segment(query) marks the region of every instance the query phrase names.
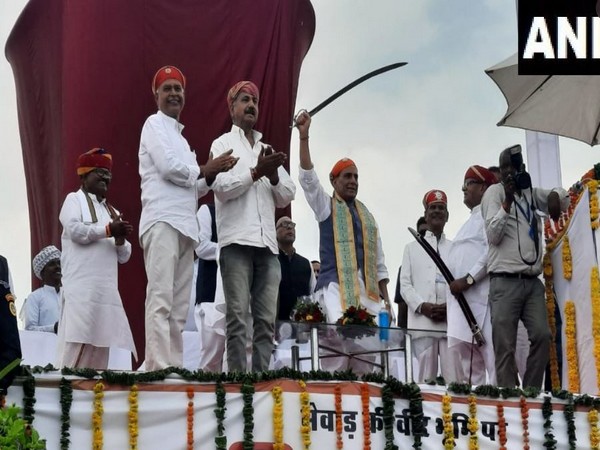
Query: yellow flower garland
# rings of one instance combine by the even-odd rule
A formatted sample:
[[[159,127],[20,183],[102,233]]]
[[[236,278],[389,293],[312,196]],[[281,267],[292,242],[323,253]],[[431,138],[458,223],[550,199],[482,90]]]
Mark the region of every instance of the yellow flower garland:
[[[103,431],[102,422],[104,409],[103,408],[104,386],[102,381],[98,380],[94,387],[94,395],[92,419],[93,443],[93,450],[102,450],[103,446]]]
[[[444,435],[444,448],[447,450],[453,450],[455,446],[454,431],[452,420],[451,401],[452,399],[450,395],[444,394],[442,398],[442,415]]]
[[[572,269],[573,271],[572,263],[572,259],[570,246],[568,237],[565,233],[563,240],[562,252],[563,274],[565,279],[570,281],[572,278]]]
[[[592,315],[592,334],[594,342],[594,355],[597,375],[597,385],[600,391],[600,283],[598,267],[593,267],[591,271],[591,293]]]
[[[301,413],[301,425],[300,430],[301,432],[303,445],[305,450],[310,449],[311,441],[310,432],[311,434],[310,417],[311,413],[310,408],[310,399],[309,394],[306,389],[306,383],[300,379],[298,383],[301,389],[300,397]]]
[[[580,392],[580,380],[578,366],[578,358],[576,332],[576,313],[574,301],[568,300],[565,304],[565,326],[567,362],[568,366],[568,389],[572,392]]]
[[[598,421],[599,417],[597,409],[593,407],[588,411],[588,420],[590,424],[590,445],[592,449],[597,449],[600,445],[600,430],[598,426]]]
[[[591,225],[592,229],[596,229],[600,226],[599,217],[599,207],[597,195],[596,195],[598,187],[598,180],[590,180],[586,182],[589,192],[590,216]]]
[[[138,386],[135,384],[133,384],[130,389],[129,398],[128,396],[129,402],[128,427],[129,433],[129,440],[130,450],[137,450],[138,446],[138,437],[139,433],[138,422]]]
[[[283,407],[282,387],[276,386],[271,391],[273,398],[273,429],[274,437],[273,450],[284,450],[284,442]]]
[[[555,313],[555,306],[553,284],[552,278],[545,278],[545,285],[547,316],[550,332],[551,330],[551,341],[549,358],[551,383],[553,389],[557,390],[561,389],[561,385],[558,366],[558,359],[556,345],[556,337],[557,333]],[[546,269],[544,269],[544,273],[546,273]]]
[[[478,450],[479,448],[478,437],[477,433],[479,429],[479,422],[477,418],[477,408],[476,397],[472,394],[468,396],[469,412],[469,416],[468,423],[467,427],[470,433],[469,442],[469,450]]]

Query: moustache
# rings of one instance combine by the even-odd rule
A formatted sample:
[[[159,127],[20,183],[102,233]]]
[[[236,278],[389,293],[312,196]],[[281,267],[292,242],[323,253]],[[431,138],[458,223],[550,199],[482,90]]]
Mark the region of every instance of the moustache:
[[[249,114],[256,115],[256,109],[252,107],[248,107],[250,108],[246,108],[244,111],[245,114]]]

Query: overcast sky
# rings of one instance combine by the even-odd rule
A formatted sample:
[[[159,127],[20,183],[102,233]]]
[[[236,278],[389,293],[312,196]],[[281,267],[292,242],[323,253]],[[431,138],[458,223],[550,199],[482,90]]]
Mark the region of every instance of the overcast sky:
[[[393,62],[406,61],[409,65],[368,81],[344,96],[314,117],[310,134],[310,145],[317,172],[325,183],[331,166],[341,157],[350,157],[358,164],[360,185],[358,198],[365,203],[378,221],[391,280],[389,288],[392,294],[404,247],[412,239],[407,230],[423,212],[421,200],[425,192],[435,187],[448,193],[450,218],[445,232],[451,239],[468,216],[468,210],[462,203],[461,186],[465,170],[472,164],[496,165],[499,151],[517,142],[525,146],[525,131],[495,126],[507,109],[504,98],[484,70],[516,52],[517,36],[515,7],[509,2],[497,0],[418,0],[313,0],[317,24],[314,40],[302,68],[296,109],[310,109],[337,90],[365,73]],[[18,297],[22,301],[30,291],[30,250],[28,212],[12,71],[5,58],[0,59],[0,87],[4,93],[0,108],[3,174],[0,178],[1,212],[0,253],[8,258]],[[563,185],[567,187],[600,160],[598,149],[569,139],[560,138]],[[292,208],[297,227],[296,251],[310,259],[318,259],[318,230],[316,222],[299,186]],[[4,43],[26,1],[22,0],[0,1],[0,41]],[[292,136],[291,173],[296,182],[298,172],[297,131]]]

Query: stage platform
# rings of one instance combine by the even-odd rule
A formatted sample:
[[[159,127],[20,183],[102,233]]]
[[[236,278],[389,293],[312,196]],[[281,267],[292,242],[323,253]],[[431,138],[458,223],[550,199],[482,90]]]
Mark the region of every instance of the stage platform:
[[[256,443],[254,448],[271,449],[278,436],[285,449],[305,449],[303,442],[309,439],[313,449],[391,449],[392,442],[401,449],[410,448],[435,449],[443,448],[443,439],[454,438],[457,449],[469,449],[469,440],[476,440],[479,449],[522,448],[542,449],[548,439],[559,441],[554,448],[568,448],[569,439],[576,439],[574,449],[594,448],[591,442],[598,438],[598,414],[588,412],[600,401],[591,397],[571,397],[566,394],[562,398],[531,392],[523,393],[534,397],[520,397],[521,391],[479,386],[470,398],[468,386],[439,386],[404,384],[393,378],[384,379],[381,375],[371,375],[358,381],[353,374],[303,373],[286,370],[256,374],[210,374],[180,370],[157,372],[79,372],[75,374],[53,371],[18,377],[9,391],[7,404],[15,403],[33,416],[33,425],[47,441],[49,450],[70,448],[77,450],[92,448],[95,439],[104,449],[115,450],[133,448],[148,450],[214,449],[241,450],[245,439]],[[69,445],[61,444],[61,430],[68,433]],[[224,411],[224,420],[219,424],[216,411]],[[223,402],[217,401],[220,385],[224,393]],[[221,429],[223,438],[214,441]]]

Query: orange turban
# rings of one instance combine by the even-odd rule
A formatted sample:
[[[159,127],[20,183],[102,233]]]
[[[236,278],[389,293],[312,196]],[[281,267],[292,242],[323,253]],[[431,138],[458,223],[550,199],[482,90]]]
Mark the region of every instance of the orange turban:
[[[354,166],[356,167],[356,165],[351,159],[347,158],[342,158],[335,164],[331,170],[330,174],[330,178],[334,178],[338,176],[343,170],[349,167]]]
[[[489,186],[496,183],[496,178],[494,174],[486,168],[482,166],[477,165],[473,165],[468,168],[465,174],[464,179],[473,179],[481,182],[487,186]]]
[[[428,206],[433,203],[439,202],[447,205],[447,197],[444,192],[440,190],[435,189],[429,191],[424,195],[423,200],[423,205],[426,210]]]
[[[152,83],[152,91],[154,94],[163,82],[169,79],[174,79],[179,81],[184,89],[186,85],[186,81],[185,77],[181,71],[177,68],[173,66],[164,66],[158,70],[154,76]]]
[[[79,156],[77,162],[77,174],[80,176],[92,171],[97,168],[102,168],[112,171],[112,157],[104,148],[95,148]]]
[[[231,106],[237,97],[241,92],[246,92],[252,95],[258,99],[259,97],[259,91],[256,85],[251,81],[240,81],[233,86],[229,91],[227,97],[228,106],[231,107]]]

